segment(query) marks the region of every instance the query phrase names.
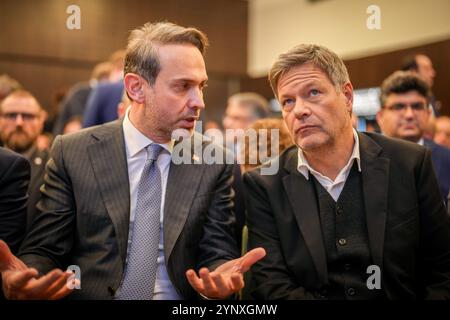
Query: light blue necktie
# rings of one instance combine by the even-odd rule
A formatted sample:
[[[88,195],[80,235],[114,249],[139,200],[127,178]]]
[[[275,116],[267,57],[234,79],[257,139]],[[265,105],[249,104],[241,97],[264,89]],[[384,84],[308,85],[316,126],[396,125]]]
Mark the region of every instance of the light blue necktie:
[[[158,249],[160,229],[160,221],[161,199],[162,195],[161,186],[161,174],[156,161],[162,149],[160,145],[153,143],[146,148],[147,152],[147,159],[139,182],[138,189],[134,224],[130,230],[132,233],[130,236],[129,253],[125,273],[125,277],[116,299],[127,300],[151,300],[153,296],[157,267]]]

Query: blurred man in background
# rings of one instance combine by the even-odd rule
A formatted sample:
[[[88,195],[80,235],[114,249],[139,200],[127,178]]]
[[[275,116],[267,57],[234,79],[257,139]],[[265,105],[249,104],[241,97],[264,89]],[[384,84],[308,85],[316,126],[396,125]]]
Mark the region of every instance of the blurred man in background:
[[[436,173],[443,199],[447,204],[447,197],[450,187],[450,150],[438,145],[431,140],[424,138],[424,132],[428,123],[431,112],[429,105],[430,94],[429,87],[425,81],[414,73],[402,71],[397,71],[383,81],[381,88],[381,108],[377,115],[377,120],[381,128],[383,134],[389,137],[398,138],[420,144],[430,149],[433,163]]]
[[[9,149],[22,155],[29,160],[31,167],[31,178],[28,189],[29,195],[27,221],[27,230],[38,213],[36,205],[40,198],[40,187],[43,183],[45,165],[48,159],[48,151],[37,148],[37,140],[43,129],[46,113],[32,94],[27,91],[21,90],[16,90],[4,99],[0,105],[0,138],[3,142],[5,148]]]
[[[435,124],[435,129],[434,142],[445,147],[450,148],[450,117],[446,116],[441,116],[436,119]]]

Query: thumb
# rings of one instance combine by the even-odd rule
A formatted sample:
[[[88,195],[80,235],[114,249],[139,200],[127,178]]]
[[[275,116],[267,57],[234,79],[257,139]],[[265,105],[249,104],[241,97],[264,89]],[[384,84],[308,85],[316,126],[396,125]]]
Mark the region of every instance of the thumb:
[[[2,240],[0,240],[0,272],[2,272],[8,269],[8,267],[13,259],[15,257],[14,256],[11,252],[7,244]]]
[[[260,247],[258,248],[252,249],[252,250],[248,252],[242,257],[240,258],[242,259],[241,264],[241,272],[244,273],[248,271],[252,265],[261,259],[266,255],[266,252],[264,248]]]

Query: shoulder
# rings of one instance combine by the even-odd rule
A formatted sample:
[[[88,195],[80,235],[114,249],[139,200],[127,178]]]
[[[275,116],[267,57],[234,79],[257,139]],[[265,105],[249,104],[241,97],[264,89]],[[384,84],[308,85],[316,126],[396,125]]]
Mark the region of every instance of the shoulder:
[[[427,152],[426,148],[416,143],[394,138],[390,138],[380,134],[375,133],[359,132],[360,144],[360,149],[361,153],[380,153],[380,156],[394,160],[405,162],[414,162],[421,161]]]
[[[1,172],[5,172],[12,166],[16,166],[25,167],[29,166],[28,160],[21,155],[9,150],[2,147],[0,147],[0,164]]]
[[[15,177],[23,176],[25,174],[29,175],[30,169],[30,164],[28,160],[22,156],[16,153],[6,149],[0,146],[0,181],[5,181],[11,179]]]
[[[445,161],[449,161],[450,163],[450,149],[440,145],[430,140],[425,140],[425,146],[429,148],[431,150],[433,158],[434,156],[441,158]]]

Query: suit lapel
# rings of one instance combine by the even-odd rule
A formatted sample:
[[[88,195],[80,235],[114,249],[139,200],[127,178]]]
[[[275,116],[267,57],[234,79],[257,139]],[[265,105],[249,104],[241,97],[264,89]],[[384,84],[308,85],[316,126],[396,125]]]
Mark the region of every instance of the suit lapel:
[[[129,182],[125,146],[121,121],[117,121],[109,125],[104,126],[92,135],[94,142],[88,146],[88,153],[100,192],[101,197],[114,226],[118,243],[119,252],[123,265],[125,264],[129,226],[130,198]]]
[[[387,211],[389,172],[389,159],[378,156],[382,150],[380,146],[367,136],[363,134],[358,133],[360,142],[360,150],[362,177],[362,184],[365,208],[369,242],[373,260],[376,265],[382,267],[383,259],[383,252],[385,228]]]
[[[175,244],[182,231],[191,208],[194,198],[197,193],[203,173],[205,169],[205,164],[174,164],[172,160],[170,164],[169,174],[166,189],[163,224],[164,230],[164,252],[166,259],[166,264],[169,259]],[[193,159],[199,159],[202,155],[196,155],[191,147],[191,154]],[[194,138],[186,141],[191,144],[194,139],[200,139],[196,134]]]
[[[321,283],[328,283],[326,256],[321,227],[315,192],[312,184],[301,175],[297,169],[297,148],[294,149],[286,163],[285,168],[290,173],[283,178],[283,184],[288,197],[297,222],[313,261],[316,267],[319,279]]]

